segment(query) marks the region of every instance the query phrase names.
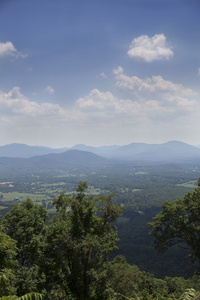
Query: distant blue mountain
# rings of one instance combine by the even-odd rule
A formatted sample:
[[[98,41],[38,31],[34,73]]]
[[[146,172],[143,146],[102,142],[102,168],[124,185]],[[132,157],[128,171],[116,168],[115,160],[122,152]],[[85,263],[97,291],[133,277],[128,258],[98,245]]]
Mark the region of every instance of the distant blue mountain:
[[[131,161],[157,161],[186,160],[196,158],[200,158],[200,149],[197,147],[178,141],[169,141],[169,142],[161,144],[134,143],[122,146],[114,146],[98,147],[98,148],[81,145],[74,146],[75,150],[76,149],[93,152],[98,155],[100,155],[110,159],[124,160]]]
[[[98,155],[102,156],[106,156],[105,157],[120,147],[120,146],[115,145],[111,146],[103,146],[97,147],[87,146],[83,144],[79,144],[74,146],[70,149],[74,149],[78,150],[91,152]]]
[[[61,153],[69,149],[67,148],[55,149],[47,147],[39,146],[31,146],[24,144],[13,143],[8,145],[0,146],[0,157],[10,157],[29,158],[35,156],[48,154],[51,153]]]
[[[114,146],[105,146],[97,147],[87,146],[82,144],[76,145],[71,148],[65,148],[55,149],[47,147],[35,146],[29,146],[25,144],[13,144],[2,146],[0,146],[0,157],[25,158],[29,158],[37,156],[43,156],[43,160],[46,159],[45,155],[66,153],[70,151],[77,151],[77,161],[82,152],[86,152],[90,153],[109,159],[113,160],[140,161],[176,161],[191,160],[195,158],[200,158],[200,148],[178,141],[169,141],[169,142],[161,144],[134,143],[122,146],[112,145]]]

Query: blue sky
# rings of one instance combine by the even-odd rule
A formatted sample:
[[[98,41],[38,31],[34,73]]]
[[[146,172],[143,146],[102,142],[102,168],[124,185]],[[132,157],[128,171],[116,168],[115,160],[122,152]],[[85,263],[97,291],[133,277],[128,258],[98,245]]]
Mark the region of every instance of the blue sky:
[[[171,140],[178,140],[192,144],[200,144],[199,132],[200,121],[200,4],[197,0],[60,0],[0,0],[0,146],[13,142],[56,147],[72,146],[79,143],[96,146],[117,144],[122,145],[134,142],[161,143]]]

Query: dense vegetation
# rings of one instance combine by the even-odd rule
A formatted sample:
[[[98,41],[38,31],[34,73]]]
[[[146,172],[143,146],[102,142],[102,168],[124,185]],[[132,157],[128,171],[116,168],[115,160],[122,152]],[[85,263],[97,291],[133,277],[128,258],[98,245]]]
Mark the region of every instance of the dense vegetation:
[[[194,274],[194,269],[185,259],[187,252],[177,247],[169,250],[165,253],[161,255],[154,249],[153,237],[149,236],[149,229],[146,224],[151,222],[153,217],[161,211],[163,203],[170,198],[173,202],[179,197],[183,197],[187,192],[192,192],[197,185],[198,179],[200,175],[198,162],[175,164],[146,164],[126,162],[122,163],[115,162],[112,166],[103,166],[91,169],[69,168],[64,171],[55,169],[50,172],[43,170],[36,172],[30,169],[30,173],[17,172],[0,170],[0,182],[10,182],[12,183],[0,185],[0,208],[2,217],[11,210],[13,204],[20,203],[30,197],[34,202],[47,209],[51,218],[56,211],[55,206],[52,205],[53,199],[63,192],[72,197],[75,194],[77,186],[80,181],[87,181],[90,185],[85,194],[96,196],[114,194],[113,202],[119,206],[123,205],[124,209],[123,215],[118,218],[115,223],[118,233],[120,239],[118,243],[119,249],[114,255],[124,255],[128,263],[132,265],[136,265],[142,270],[153,274],[158,278],[164,278],[165,276],[190,278]]]
[[[81,182],[73,196],[62,193],[55,198],[53,204],[57,212],[49,221],[48,216],[48,210],[29,199],[13,205],[12,209],[6,213],[1,223],[0,232],[0,270],[1,282],[0,295],[1,299],[32,299],[42,298],[47,300],[56,299],[103,299],[117,300],[130,299],[197,299],[198,293],[194,290],[200,290],[200,278],[196,272],[189,280],[182,277],[166,277],[162,279],[158,279],[148,272],[142,271],[135,265],[128,264],[124,257],[120,255],[113,257],[113,253],[117,250],[118,235],[114,224],[124,211],[123,207],[113,203],[113,195],[101,196],[96,197],[86,194],[88,186],[86,182]],[[179,233],[179,227],[171,221],[177,222],[177,215],[179,211],[180,222],[184,219],[186,226],[183,238],[192,233],[197,236],[199,228],[199,219],[198,208],[200,197],[200,187],[197,187],[194,192],[186,195],[183,200],[179,199],[176,203],[168,202],[164,203],[162,210],[150,225],[153,234],[159,241],[159,245],[171,246],[175,243]],[[158,238],[157,234],[167,221],[170,227],[175,229],[176,233],[168,237],[164,229]],[[199,243],[191,244],[184,240],[192,250],[193,257],[198,259]],[[168,214],[166,206],[172,208],[175,213]],[[182,206],[182,210],[177,209]],[[183,219],[181,213],[185,216]],[[190,201],[191,205],[187,205]]]

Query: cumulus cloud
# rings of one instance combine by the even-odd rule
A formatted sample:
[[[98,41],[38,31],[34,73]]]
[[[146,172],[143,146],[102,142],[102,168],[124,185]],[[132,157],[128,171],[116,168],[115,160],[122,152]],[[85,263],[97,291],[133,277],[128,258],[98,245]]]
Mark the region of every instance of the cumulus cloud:
[[[131,101],[130,99],[125,99],[127,100],[116,98],[110,91],[104,92],[99,91],[98,89],[95,89],[90,92],[88,96],[81,98],[80,97],[77,101],[77,107],[83,112],[87,113],[90,117],[95,116],[95,118],[114,118],[117,116],[132,116],[137,113],[141,109],[141,105],[139,103]]]
[[[140,78],[136,76],[127,76],[123,71],[122,67],[118,67],[117,69],[113,70],[115,76],[117,88],[122,92],[129,95],[132,100],[134,99],[140,104],[142,108],[142,112],[146,119],[151,119],[155,122],[157,120],[162,120],[164,125],[165,121],[174,119],[178,119],[182,116],[188,116],[193,114],[197,111],[199,111],[199,107],[196,99],[197,93],[192,90],[193,89],[185,88],[182,84],[178,84],[168,80],[165,80],[161,75],[143,78]]]
[[[1,117],[6,115],[9,116],[16,116],[18,115],[30,118],[31,117],[35,117],[49,115],[62,114],[62,108],[58,105],[57,104],[45,103],[40,104],[37,102],[31,101],[24,96],[21,92],[19,87],[14,87],[12,90],[7,93],[0,91],[0,105]]]
[[[194,109],[196,102],[179,95],[175,95],[172,93],[163,94],[163,98],[157,97],[148,98],[142,97],[137,97],[133,96],[128,99],[119,99],[113,95],[110,91],[104,92],[99,91],[98,89],[94,89],[88,95],[77,100],[77,109],[84,113],[88,120],[94,120],[96,123],[98,119],[104,121],[111,120],[119,120],[124,122],[122,123],[134,123],[149,120],[163,119],[163,121],[167,119],[173,118],[177,115],[184,115],[188,113]]]
[[[171,49],[167,44],[165,35],[163,34],[156,34],[156,35],[152,37],[148,37],[147,35],[142,35],[134,39],[133,40],[128,51],[128,55],[133,59],[141,61],[150,62],[157,60],[168,59],[174,55],[172,50]]]
[[[12,56],[16,54],[17,51],[13,44],[11,42],[1,43],[0,41],[0,56],[8,55],[12,55]]]
[[[21,142],[42,143],[49,142],[65,145],[65,141],[70,141],[70,143],[85,143],[93,138],[95,142],[98,135],[98,142],[100,138],[104,144],[104,138],[109,137],[109,143],[115,142],[119,138],[118,134],[121,132],[120,139],[122,143],[126,135],[130,138],[135,130],[143,135],[144,130],[154,130],[155,121],[160,122],[162,128],[167,124],[171,124],[172,129],[175,123],[183,117],[189,121],[183,124],[190,124],[188,117],[194,110],[198,115],[199,109],[195,102],[185,95],[191,94],[191,90],[184,89],[183,86],[176,85],[171,82],[165,82],[163,78],[155,79],[149,78],[145,79],[137,78],[136,83],[132,84],[132,78],[123,74],[123,69],[120,67],[114,71],[119,87],[128,92],[130,96],[121,98],[116,96],[110,91],[101,91],[98,89],[93,89],[85,96],[78,99],[72,107],[65,108],[57,104],[43,103],[36,101],[31,101],[21,93],[20,87],[15,87],[7,93],[0,91],[0,124],[3,139],[8,141],[10,136],[10,141],[17,140]],[[134,88],[138,93],[133,93]],[[117,132],[117,137],[115,138]]]
[[[7,56],[11,56],[15,58],[19,58],[19,57],[23,58],[27,57],[27,55],[19,52],[14,46],[12,42],[9,41],[4,43],[0,42],[0,57]]]
[[[113,70],[113,72],[115,76],[116,82],[116,86],[120,89],[130,92],[134,93],[135,95],[144,93],[145,94],[150,93],[159,95],[167,98],[167,95],[180,95],[186,97],[191,97],[196,95],[196,94],[193,90],[186,88],[181,84],[174,83],[171,81],[163,79],[163,77],[159,75],[155,76],[153,76],[150,78],[140,78],[136,76],[129,76],[125,75],[123,69],[119,66],[117,69]]]
[[[54,94],[55,91],[54,90],[50,85],[48,85],[45,90],[45,92],[51,95]]]

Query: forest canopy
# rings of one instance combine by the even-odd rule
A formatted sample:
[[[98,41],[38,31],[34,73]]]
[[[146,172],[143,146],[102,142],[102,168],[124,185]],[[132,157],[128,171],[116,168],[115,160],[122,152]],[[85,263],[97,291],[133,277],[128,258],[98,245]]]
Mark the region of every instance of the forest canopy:
[[[198,293],[193,289],[200,290],[200,280],[198,274],[189,279],[165,277],[164,279],[157,279],[151,274],[140,270],[137,266],[128,264],[123,256],[112,256],[118,248],[118,236],[116,228],[113,224],[123,212],[123,208],[113,203],[113,195],[95,197],[86,195],[86,191],[88,187],[87,182],[80,182],[76,190],[76,194],[71,197],[63,193],[54,199],[53,204],[57,212],[49,221],[47,210],[30,199],[14,205],[1,222],[0,231],[0,276],[1,280],[0,299],[38,299],[51,300],[55,299],[82,300],[91,299],[95,300],[152,299],[177,299],[188,296],[198,297]],[[176,203],[167,202],[163,206],[164,210],[158,215],[150,225],[152,230],[159,220],[160,227],[165,226],[170,222],[178,232],[178,225],[183,228],[183,223],[188,225],[188,229],[196,229],[194,235],[198,234],[198,223],[197,214],[200,191],[199,187],[191,194],[187,194],[183,200],[178,199]],[[162,250],[166,249],[181,239],[178,235],[172,234],[170,238],[170,243],[166,240]],[[168,212],[165,207],[172,208],[166,216],[163,212]],[[172,217],[168,220],[158,216]],[[172,222],[173,216],[178,223]],[[166,221],[163,226],[160,222]],[[168,228],[164,231],[167,235]],[[181,224],[181,220],[187,220]]]
[[[151,230],[150,234],[154,236],[154,240],[155,246],[159,251],[163,252],[167,250],[168,248],[178,244],[186,245],[189,252],[188,256],[192,261],[192,262],[196,261],[199,268],[200,258],[200,179],[198,182],[198,187],[191,193],[186,194],[183,199],[179,198],[174,202],[170,201],[165,201],[162,207],[162,211],[155,217],[153,218],[153,222],[149,223]]]

